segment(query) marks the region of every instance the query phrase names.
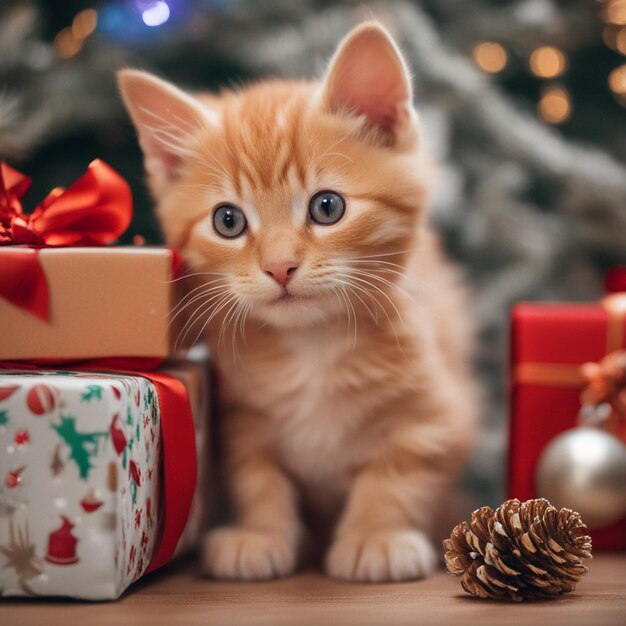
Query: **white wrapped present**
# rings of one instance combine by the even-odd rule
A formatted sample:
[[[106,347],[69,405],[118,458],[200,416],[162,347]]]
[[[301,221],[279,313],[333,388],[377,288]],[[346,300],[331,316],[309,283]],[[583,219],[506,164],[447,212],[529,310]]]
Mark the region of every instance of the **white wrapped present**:
[[[0,595],[65,596],[95,600],[116,598],[149,568],[163,564],[179,543],[178,551],[193,544],[199,533],[204,510],[204,492],[192,493],[197,474],[193,447],[198,448],[198,457],[206,460],[207,394],[206,368],[200,363],[182,362],[151,374],[152,380],[143,375],[73,371],[27,370],[0,370],[0,591]],[[188,411],[179,408],[191,399],[196,431]]]

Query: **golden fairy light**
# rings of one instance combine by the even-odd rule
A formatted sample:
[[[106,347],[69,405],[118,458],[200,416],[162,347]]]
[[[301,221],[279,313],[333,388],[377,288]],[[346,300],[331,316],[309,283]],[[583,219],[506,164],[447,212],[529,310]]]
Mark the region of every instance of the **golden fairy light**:
[[[615,37],[615,47],[622,55],[626,55],[626,27],[622,27],[617,33]]]
[[[76,14],[73,20],[71,28],[73,36],[77,39],[84,39],[90,36],[94,31],[97,25],[97,20],[98,18],[96,9],[85,9]]]
[[[508,56],[506,51],[503,46],[495,42],[481,42],[474,47],[472,54],[474,61],[478,66],[482,70],[489,73],[498,73],[504,69],[508,60]]]
[[[76,38],[73,33],[71,27],[65,27],[56,36],[53,43],[56,52],[59,57],[65,59],[72,57],[82,48],[82,40]]]
[[[602,37],[603,41],[607,47],[611,48],[615,48],[616,44],[616,33],[613,27],[609,26],[605,26],[602,31]]]
[[[602,41],[604,41],[604,45],[610,48],[615,48],[617,44],[617,33],[614,26],[605,26],[602,30]]]
[[[565,71],[567,63],[566,58],[563,52],[557,48],[550,46],[543,46],[534,50],[530,57],[529,62],[531,71],[537,76],[541,78],[553,78],[559,76]]]
[[[604,7],[603,15],[603,19],[607,22],[618,25],[626,25],[626,0],[609,0]]]
[[[571,104],[569,94],[566,89],[561,86],[556,85],[552,85],[543,90],[538,106],[538,114],[547,122],[553,124],[559,124],[564,122],[571,116]]]
[[[610,89],[614,94],[622,96],[622,95],[626,95],[626,63],[614,69],[609,75],[608,81]]]

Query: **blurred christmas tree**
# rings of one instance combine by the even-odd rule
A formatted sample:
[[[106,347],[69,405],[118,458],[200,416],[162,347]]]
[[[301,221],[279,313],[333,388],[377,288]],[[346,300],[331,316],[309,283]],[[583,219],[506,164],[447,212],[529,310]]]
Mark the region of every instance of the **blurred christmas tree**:
[[[141,232],[149,242],[160,238],[142,182],[141,156],[114,87],[114,71],[121,66],[137,66],[158,72],[178,83],[196,88],[227,86],[263,75],[311,76],[321,69],[339,39],[355,22],[373,15],[382,19],[397,36],[415,71],[416,94],[427,141],[442,165],[432,200],[432,214],[452,255],[463,263],[474,286],[482,341],[479,364],[491,382],[489,426],[474,468],[474,484],[493,487],[494,457],[503,449],[505,342],[508,304],[518,299],[581,299],[599,296],[603,271],[611,265],[626,262],[626,0],[437,0],[380,2],[364,10],[363,3],[297,0],[109,0],[99,3],[74,0],[59,3],[5,0],[0,14],[0,155],[36,178],[32,198],[42,197],[53,185],[71,183],[94,157],[102,157],[129,179],[135,193],[136,217],[128,237]]]

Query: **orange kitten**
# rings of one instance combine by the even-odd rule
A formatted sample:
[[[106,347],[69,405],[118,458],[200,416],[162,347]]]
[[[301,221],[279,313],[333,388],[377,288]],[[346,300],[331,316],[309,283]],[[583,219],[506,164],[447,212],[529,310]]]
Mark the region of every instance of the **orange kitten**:
[[[428,170],[424,162],[408,71],[398,48],[380,25],[366,22],[350,33],[340,46],[321,82],[269,81],[216,96],[192,96],[149,74],[123,70],[119,77],[122,95],[138,131],[151,187],[167,242],[179,249],[199,281],[186,300],[206,333],[220,377],[221,443],[235,518],[233,526],[212,531],[205,541],[204,567],[214,577],[251,580],[289,575],[297,567],[305,536],[304,511],[335,526],[324,564],[331,577],[356,581],[408,580],[429,575],[438,561],[431,537],[441,507],[468,454],[475,430],[476,396],[468,365],[470,342],[467,305],[456,273],[444,260],[423,216]]]

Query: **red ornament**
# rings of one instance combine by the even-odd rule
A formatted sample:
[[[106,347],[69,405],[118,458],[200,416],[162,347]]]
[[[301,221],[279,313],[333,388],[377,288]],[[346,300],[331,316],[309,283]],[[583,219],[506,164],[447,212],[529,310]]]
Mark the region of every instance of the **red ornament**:
[[[17,446],[21,446],[26,444],[26,443],[30,442],[30,434],[26,429],[17,431],[14,438],[14,442]]]
[[[18,386],[3,386],[1,387],[0,388],[0,401],[2,401],[7,399],[20,387]]]
[[[130,459],[129,468],[130,475],[133,481],[137,486],[141,486],[141,475],[139,469],[134,460]]]
[[[76,547],[79,540],[71,532],[74,526],[67,517],[61,516],[62,522],[61,526],[56,530],[49,534],[48,543],[48,551],[45,558],[49,562],[58,565],[69,565],[79,562],[76,552]]]
[[[22,481],[21,473],[25,470],[26,466],[22,466],[19,468],[8,472],[8,473],[5,479],[5,486],[8,488],[14,488],[20,485]]]
[[[80,502],[81,506],[86,513],[92,513],[98,509],[103,505],[103,501],[96,498],[95,494],[92,490]]]
[[[35,384],[29,391],[27,395],[27,406],[33,414],[40,416],[51,412],[56,408],[58,396],[58,392],[55,388],[42,384]]]
[[[120,455],[122,454],[127,444],[127,440],[121,425],[121,422],[118,414],[115,414],[111,423],[110,428],[110,432],[113,445],[117,454]]]

